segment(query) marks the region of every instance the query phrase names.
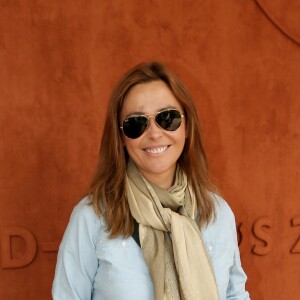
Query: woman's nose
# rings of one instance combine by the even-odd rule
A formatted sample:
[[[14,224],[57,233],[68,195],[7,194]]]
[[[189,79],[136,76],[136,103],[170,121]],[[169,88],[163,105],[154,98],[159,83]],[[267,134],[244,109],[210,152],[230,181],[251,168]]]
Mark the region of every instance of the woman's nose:
[[[155,121],[155,118],[151,116],[150,118],[149,116],[149,124],[147,130],[148,137],[155,139],[161,137],[163,133],[163,129],[158,126]]]

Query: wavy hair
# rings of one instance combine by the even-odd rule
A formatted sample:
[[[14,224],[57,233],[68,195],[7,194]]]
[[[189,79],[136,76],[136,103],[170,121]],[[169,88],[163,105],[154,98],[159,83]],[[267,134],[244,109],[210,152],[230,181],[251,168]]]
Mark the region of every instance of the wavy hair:
[[[178,160],[179,164],[186,174],[189,182],[194,190],[196,196],[198,209],[201,215],[201,217],[198,222],[199,227],[210,222],[215,216],[215,207],[213,195],[216,190],[210,179],[208,171],[207,162],[202,142],[199,122],[196,109],[189,93],[182,81],[166,66],[157,62],[151,62],[137,65],[127,72],[120,80],[113,91],[110,100],[104,129],[102,137],[98,163],[94,177],[90,186],[90,193],[92,197],[92,204],[97,214],[105,219],[110,238],[122,235],[129,236],[133,233],[134,225],[133,218],[131,214],[125,191],[125,180],[126,168],[129,157],[122,140],[122,133],[120,129],[119,118],[123,103],[126,96],[132,87],[139,84],[160,80],[166,83],[179,103],[183,106],[187,130],[187,135],[184,148],[182,153]]]

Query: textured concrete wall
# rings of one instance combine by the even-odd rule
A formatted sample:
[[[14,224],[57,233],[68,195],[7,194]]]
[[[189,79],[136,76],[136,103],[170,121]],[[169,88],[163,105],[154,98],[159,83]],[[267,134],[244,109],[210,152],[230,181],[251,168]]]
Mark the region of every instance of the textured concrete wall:
[[[51,299],[50,292],[56,259],[56,251],[73,207],[84,193],[94,170],[109,95],[120,74],[139,61],[159,60],[168,64],[180,75],[192,92],[200,114],[211,171],[223,195],[234,210],[237,221],[242,261],[249,278],[247,287],[254,299],[296,299],[299,294],[300,232],[299,174],[300,166],[300,9],[298,0],[198,1],[182,0],[154,1],[38,0],[0,0],[0,299]]]

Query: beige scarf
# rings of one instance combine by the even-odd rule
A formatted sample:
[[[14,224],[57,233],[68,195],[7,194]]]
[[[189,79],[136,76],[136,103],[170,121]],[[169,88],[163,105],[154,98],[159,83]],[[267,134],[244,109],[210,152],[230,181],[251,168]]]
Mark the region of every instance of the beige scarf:
[[[181,169],[177,166],[175,183],[169,190],[165,190],[148,182],[140,173],[133,162],[129,160],[126,179],[126,191],[131,212],[133,216],[139,224],[139,232],[142,251],[150,273],[153,282],[155,295],[156,300],[170,299],[175,300],[218,300],[218,294],[213,270],[204,245],[201,236],[200,230],[194,220],[195,216],[196,208],[195,196],[191,188],[187,183],[187,177]]]

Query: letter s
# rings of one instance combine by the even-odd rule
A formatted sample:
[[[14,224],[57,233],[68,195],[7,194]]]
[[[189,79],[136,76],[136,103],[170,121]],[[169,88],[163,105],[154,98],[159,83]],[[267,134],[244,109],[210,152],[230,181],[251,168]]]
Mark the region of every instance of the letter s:
[[[263,229],[266,228],[270,229],[272,224],[271,220],[267,217],[261,217],[254,223],[253,228],[253,232],[255,237],[264,243],[264,245],[254,245],[252,249],[252,252],[257,255],[265,255],[269,254],[272,250],[273,245],[271,236],[267,234],[267,232]]]
[[[294,244],[291,250],[290,249],[290,253],[296,254],[294,253],[300,253],[300,235]],[[295,217],[291,220],[292,226],[300,226],[300,216],[297,216]]]

